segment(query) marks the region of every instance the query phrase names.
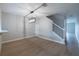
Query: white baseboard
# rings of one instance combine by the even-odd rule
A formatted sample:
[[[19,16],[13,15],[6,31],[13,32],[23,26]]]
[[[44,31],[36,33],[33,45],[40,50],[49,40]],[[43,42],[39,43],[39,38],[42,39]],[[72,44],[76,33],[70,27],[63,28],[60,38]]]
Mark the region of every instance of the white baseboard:
[[[35,35],[30,35],[23,38],[28,38],[35,37]]]
[[[1,42],[3,43],[1,44],[10,42],[14,41],[21,40],[25,38],[29,38],[37,36],[38,37],[48,40],[55,42],[62,44],[64,44],[63,40],[62,42],[60,41],[54,40],[45,36],[41,35],[33,35],[29,36],[18,38],[11,40]]]
[[[53,40],[53,39],[47,37],[42,35],[38,35],[38,37],[48,40],[59,43],[64,45],[66,44],[62,41]]]
[[[2,41],[2,44],[10,42],[19,40],[24,39],[23,37],[21,38],[12,39],[10,40]]]
[[[35,36],[36,35],[32,35],[30,36],[29,36],[18,38],[10,40],[4,41],[2,41],[2,44],[14,41],[21,40],[25,38],[30,38]]]

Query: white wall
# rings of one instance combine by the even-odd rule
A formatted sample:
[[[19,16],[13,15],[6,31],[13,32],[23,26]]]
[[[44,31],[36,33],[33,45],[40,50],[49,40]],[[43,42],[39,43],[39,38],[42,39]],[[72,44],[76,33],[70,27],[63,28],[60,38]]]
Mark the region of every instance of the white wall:
[[[49,37],[51,37],[52,31],[52,24],[53,22],[49,19],[43,16],[44,17],[40,17],[39,20],[39,34],[42,35]]]
[[[25,20],[26,18],[25,23],[26,28],[25,26],[26,32],[26,36],[29,37],[36,35],[35,34],[35,23],[29,23],[29,18],[26,17]]]
[[[3,38],[2,41],[13,40],[14,39],[23,37],[23,17],[21,16],[14,15],[7,13],[2,12],[2,29],[4,30],[8,30],[8,33],[4,33],[2,37]]]
[[[1,29],[1,9],[0,11],[0,31]]]
[[[48,40],[50,40],[64,44],[64,42],[61,38],[60,40],[60,37],[59,37],[54,33],[52,29],[53,29],[53,25],[52,27],[53,21],[44,16],[43,17],[39,17],[37,20],[36,27],[36,34],[39,34],[36,36],[42,36],[48,38],[50,39]]]
[[[14,41],[16,39],[25,37],[24,36],[24,32],[23,34],[24,28],[23,29],[24,25],[24,22],[23,24],[24,17],[23,16],[15,15],[3,12],[2,13],[2,29],[4,30],[8,30],[8,33],[4,33],[2,37],[2,41],[5,42],[10,41]],[[34,30],[35,32],[34,28],[35,28],[33,23],[31,24],[28,23],[28,19],[26,19],[26,30],[25,28],[26,32],[26,37],[29,36],[35,35],[34,34]]]

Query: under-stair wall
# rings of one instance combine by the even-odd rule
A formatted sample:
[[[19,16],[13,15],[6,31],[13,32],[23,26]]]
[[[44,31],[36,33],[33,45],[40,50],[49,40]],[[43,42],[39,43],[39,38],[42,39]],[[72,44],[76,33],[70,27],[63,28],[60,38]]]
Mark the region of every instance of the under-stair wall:
[[[42,38],[44,38],[48,40],[49,40],[63,44],[64,44],[64,40],[59,36],[55,33],[53,31],[53,21],[46,17],[46,16],[42,16],[38,18],[36,24],[36,35]]]

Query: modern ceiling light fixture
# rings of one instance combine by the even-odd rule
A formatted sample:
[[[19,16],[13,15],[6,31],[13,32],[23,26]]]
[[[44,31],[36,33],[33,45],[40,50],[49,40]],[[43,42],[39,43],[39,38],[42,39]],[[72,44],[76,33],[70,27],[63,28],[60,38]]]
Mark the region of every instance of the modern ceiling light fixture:
[[[34,13],[35,11],[42,7],[46,7],[49,6],[45,3],[44,3],[39,6],[39,7],[32,11],[30,11],[30,13],[24,16],[27,16]]]

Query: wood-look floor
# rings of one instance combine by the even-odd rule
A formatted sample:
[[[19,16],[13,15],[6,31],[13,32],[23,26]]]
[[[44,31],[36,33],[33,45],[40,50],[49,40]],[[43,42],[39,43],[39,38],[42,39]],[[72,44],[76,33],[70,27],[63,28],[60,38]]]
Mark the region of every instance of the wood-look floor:
[[[53,42],[40,38],[36,37],[32,37],[32,38],[25,39],[12,42],[6,43],[2,45],[2,56],[63,56],[70,55],[68,51],[65,46],[66,45],[63,45]]]

